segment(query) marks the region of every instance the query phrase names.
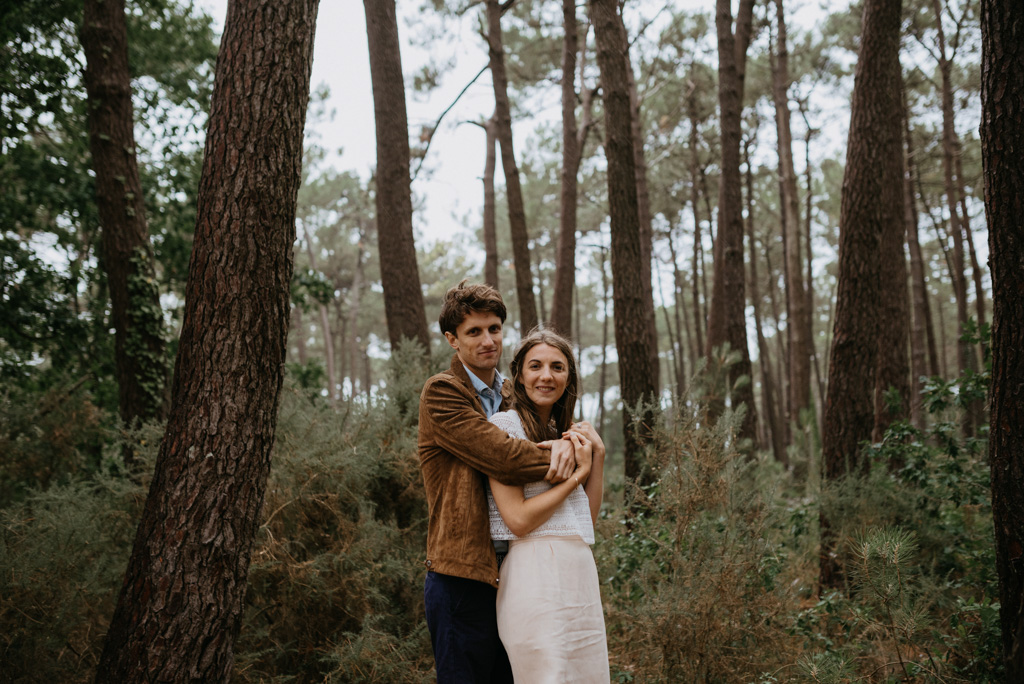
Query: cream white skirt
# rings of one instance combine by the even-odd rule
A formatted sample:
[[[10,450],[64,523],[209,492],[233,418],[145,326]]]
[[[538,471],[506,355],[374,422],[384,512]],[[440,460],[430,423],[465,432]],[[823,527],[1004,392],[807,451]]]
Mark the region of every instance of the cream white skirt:
[[[509,552],[501,567],[497,604],[497,619],[500,638],[508,653],[515,680],[524,684],[577,682],[590,684],[610,681],[606,635],[596,565],[590,547],[580,537],[542,536],[511,541]]]

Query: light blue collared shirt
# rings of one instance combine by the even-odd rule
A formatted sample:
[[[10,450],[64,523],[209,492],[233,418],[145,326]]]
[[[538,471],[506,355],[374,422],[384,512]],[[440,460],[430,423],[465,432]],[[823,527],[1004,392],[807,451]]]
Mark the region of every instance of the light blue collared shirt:
[[[499,371],[495,368],[495,377],[492,386],[488,387],[464,364],[468,375],[475,390],[482,403],[486,416],[489,418],[499,411],[502,399],[501,390],[504,380]]]

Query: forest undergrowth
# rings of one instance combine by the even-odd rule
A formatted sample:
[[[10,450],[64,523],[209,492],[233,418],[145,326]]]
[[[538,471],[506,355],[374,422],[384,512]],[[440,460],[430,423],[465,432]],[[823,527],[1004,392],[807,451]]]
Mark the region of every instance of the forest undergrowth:
[[[734,439],[740,413],[729,410],[712,425],[700,403],[687,396],[661,415],[645,454],[655,482],[643,490],[621,480],[621,456],[609,455],[607,490],[594,550],[602,583],[613,682],[993,682],[1001,680],[997,593],[984,433],[967,441],[959,436],[958,384],[936,381],[927,386],[933,426],[925,433],[896,422],[881,443],[867,446],[871,473],[822,489],[810,464],[818,455],[813,435],[790,453],[796,467],[788,469]],[[422,606],[426,511],[416,452],[416,403],[425,368],[391,376],[387,397],[329,405],[293,380],[285,387],[263,517],[252,559],[244,620],[235,647],[235,682],[432,682],[432,654]],[[87,398],[19,397],[0,396],[0,445],[6,454],[0,474],[0,682],[90,682],[131,546],[162,431],[154,424],[128,436],[106,428]],[[821,509],[834,521],[846,586],[840,592],[818,590],[818,522]],[[131,439],[142,452],[132,474],[118,468],[122,439]],[[42,409],[59,418],[28,425],[27,419]]]

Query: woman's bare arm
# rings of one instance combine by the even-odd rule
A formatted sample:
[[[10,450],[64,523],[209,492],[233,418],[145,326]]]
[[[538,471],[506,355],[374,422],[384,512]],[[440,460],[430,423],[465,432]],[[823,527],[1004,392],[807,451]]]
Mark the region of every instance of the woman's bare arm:
[[[591,474],[592,447],[588,439],[577,433],[571,433],[569,438],[574,448],[579,465],[571,477],[548,490],[533,497],[525,498],[523,486],[507,485],[503,484],[493,478],[489,479],[491,490],[500,513],[510,531],[518,537],[525,536],[547,521],[558,507],[579,485],[584,483]]]

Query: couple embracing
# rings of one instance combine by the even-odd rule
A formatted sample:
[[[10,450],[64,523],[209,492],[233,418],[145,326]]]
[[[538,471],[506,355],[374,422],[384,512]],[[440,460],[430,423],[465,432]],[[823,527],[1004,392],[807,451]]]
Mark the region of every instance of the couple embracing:
[[[487,285],[467,285],[465,281],[447,292],[438,323],[455,352],[449,369],[427,380],[420,402],[418,449],[429,509],[425,605],[439,682],[609,682],[607,648],[596,566],[589,545],[594,542],[594,524],[603,491],[604,444],[589,422],[571,422],[580,382],[578,367],[567,339],[548,330],[531,331],[516,349],[507,381],[498,371],[506,309],[499,293]]]

